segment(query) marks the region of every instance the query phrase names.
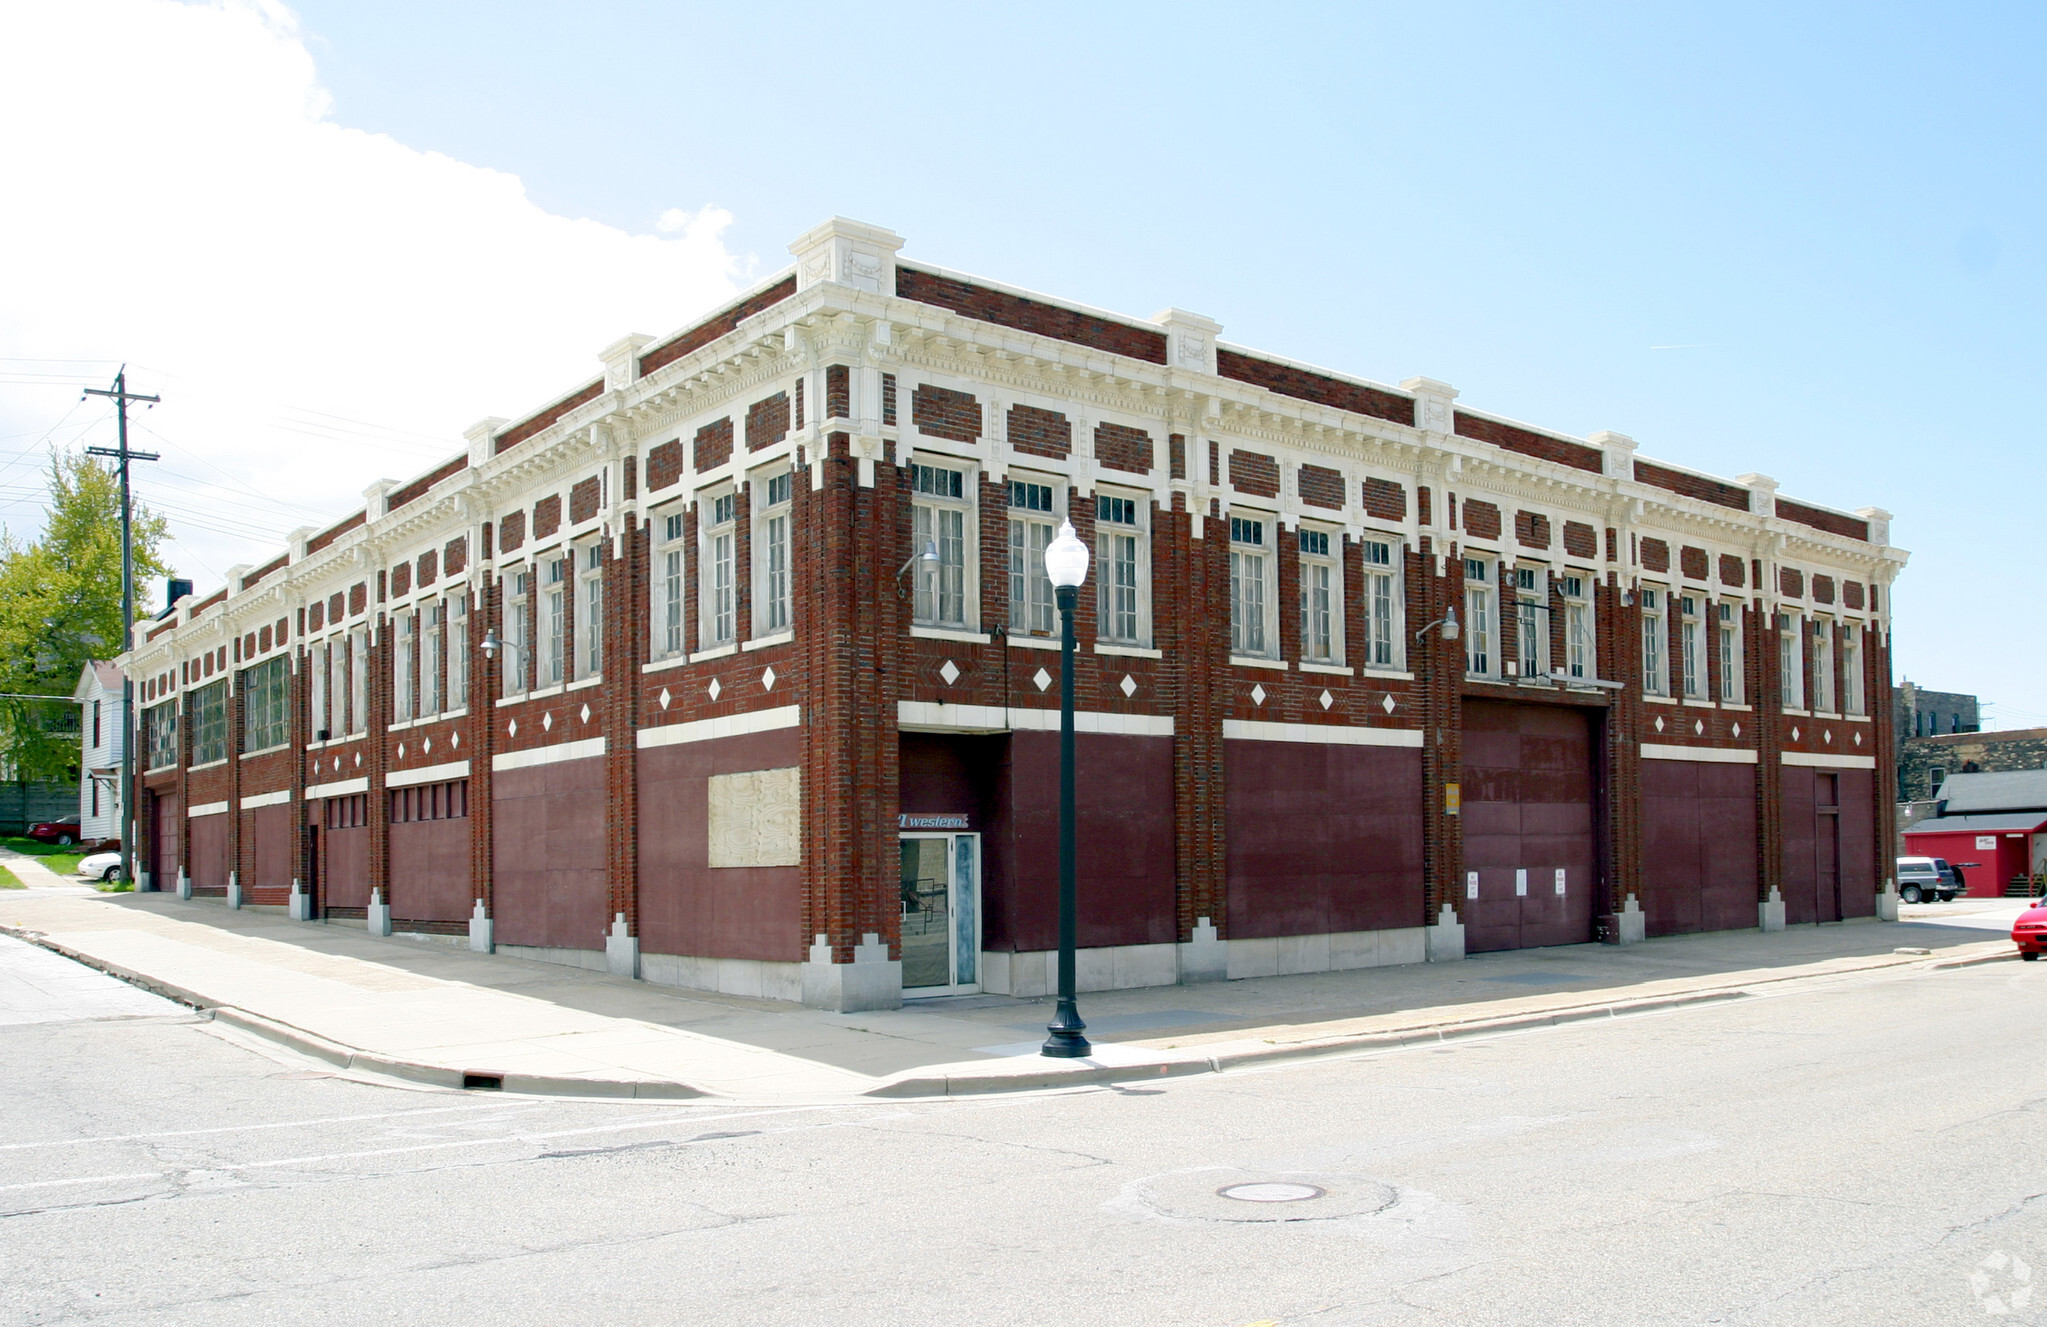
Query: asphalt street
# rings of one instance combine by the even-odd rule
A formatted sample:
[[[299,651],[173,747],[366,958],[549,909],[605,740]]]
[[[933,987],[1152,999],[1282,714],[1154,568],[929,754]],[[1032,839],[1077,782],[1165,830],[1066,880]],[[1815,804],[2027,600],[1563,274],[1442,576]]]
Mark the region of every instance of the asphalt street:
[[[2045,963],[1802,982],[1764,997],[1430,1047],[1124,1087],[946,1102],[841,1105],[611,1104],[423,1090],[339,1078],[55,956],[0,937],[0,1323],[767,1323],[1271,1324],[1435,1323],[1742,1324],[2035,1322],[2047,1307],[2047,1184],[2036,1141],[2047,1126]]]

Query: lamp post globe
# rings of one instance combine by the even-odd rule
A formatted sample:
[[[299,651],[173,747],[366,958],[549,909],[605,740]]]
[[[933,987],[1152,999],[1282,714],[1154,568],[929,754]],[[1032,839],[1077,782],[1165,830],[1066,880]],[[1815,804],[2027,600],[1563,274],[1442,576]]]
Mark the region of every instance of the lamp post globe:
[[[1041,1053],[1052,1058],[1081,1058],[1092,1053],[1074,1000],[1076,933],[1074,674],[1075,639],[1073,614],[1079,587],[1086,580],[1090,552],[1067,521],[1045,550],[1046,573],[1054,588],[1061,619],[1061,697],[1059,843],[1059,930],[1057,1006]]]

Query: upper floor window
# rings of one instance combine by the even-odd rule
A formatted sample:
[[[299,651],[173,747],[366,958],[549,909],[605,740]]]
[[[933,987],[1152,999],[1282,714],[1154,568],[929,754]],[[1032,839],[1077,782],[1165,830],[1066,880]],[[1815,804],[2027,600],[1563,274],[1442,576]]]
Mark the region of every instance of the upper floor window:
[[[601,674],[603,663],[603,544],[601,540],[584,547],[577,556],[581,571],[577,587],[578,613],[579,677],[596,677]]]
[[[469,636],[468,595],[460,592],[446,600],[446,635],[445,640],[447,705],[450,710],[466,709],[468,702],[469,660],[468,656]]]
[[[330,737],[334,726],[329,714],[332,663],[330,642],[323,640],[308,646],[307,655],[309,725],[312,741],[325,741]]]
[[[190,692],[188,699],[192,729],[192,764],[202,765],[225,760],[228,754],[227,683],[223,680]]]
[[[655,516],[653,527],[656,544],[651,578],[653,595],[652,630],[652,648],[656,658],[678,657],[685,652],[686,517],[680,512]]]
[[[1143,646],[1148,635],[1145,595],[1148,578],[1145,573],[1147,547],[1143,525],[1150,504],[1140,498],[1103,493],[1096,496],[1096,554],[1098,639],[1131,646]]]
[[[1340,550],[1340,537],[1322,529],[1303,528],[1298,531],[1301,632],[1301,656],[1304,661],[1326,664],[1337,664],[1340,655],[1342,582],[1336,552]]]
[[[732,643],[736,638],[736,574],[737,494],[725,493],[708,498],[702,507],[704,520],[702,606],[700,610],[701,648],[710,648]]]
[[[395,618],[396,643],[393,653],[394,691],[394,719],[401,722],[413,719],[415,711],[415,671],[417,663],[416,628],[415,613],[403,612]]]
[[[446,628],[444,603],[436,599],[421,608],[421,659],[419,673],[420,713],[437,714],[443,709],[443,692],[442,681],[445,663]]]
[[[1862,681],[1861,632],[1855,625],[1844,625],[1841,635],[1841,712],[1860,716],[1865,713]]]
[[[1741,703],[1743,691],[1741,678],[1742,668],[1742,654],[1740,628],[1740,609],[1734,601],[1722,601],[1715,605],[1720,683],[1719,700],[1724,703]]]
[[[911,465],[914,554],[913,574],[917,577],[915,620],[928,625],[962,628],[968,625],[968,555],[971,526],[967,477],[963,471],[941,466],[917,463]],[[936,551],[936,561],[925,560],[928,550]]]
[[[542,636],[540,649],[541,657],[539,684],[543,686],[556,685],[564,680],[566,662],[564,653],[567,624],[569,579],[568,558],[558,556],[542,563],[542,598],[539,619]]]
[[[1697,597],[1690,595],[1679,596],[1682,681],[1683,695],[1688,698],[1699,698],[1705,696],[1706,668],[1705,648],[1703,638],[1704,626]]]
[[[1802,636],[1802,623],[1797,614],[1779,612],[1777,616],[1780,683],[1780,702],[1785,709],[1803,709],[1804,686]]]
[[[1466,558],[1464,563],[1466,620],[1464,635],[1467,645],[1467,671],[1473,675],[1490,676],[1493,670],[1493,646],[1495,626],[1495,602],[1492,589],[1493,566],[1487,559]]]
[[[1644,588],[1639,592],[1642,641],[1642,682],[1644,693],[1652,695],[1668,695],[1666,661],[1668,636],[1662,592],[1656,589]]]
[[[283,745],[288,737],[287,689],[288,685],[288,659],[281,655],[242,671],[240,684],[243,700],[243,751],[257,751]]]
[[[771,476],[759,484],[760,509],[756,519],[755,556],[757,569],[753,628],[755,635],[767,635],[789,630],[792,624],[791,593],[791,531],[793,488],[793,474],[786,472]]]
[[[1812,639],[1812,709],[1821,712],[1835,711],[1833,664],[1833,624],[1830,620],[1820,619],[1814,623]]]
[[[1401,606],[1399,568],[1395,544],[1367,538],[1362,543],[1363,580],[1360,597],[1364,621],[1365,667],[1396,668],[1401,665],[1400,633],[1396,618]]]
[[[1559,587],[1564,604],[1565,670],[1570,679],[1596,678],[1597,666],[1593,627],[1594,609],[1591,593],[1594,578],[1582,573],[1574,573],[1561,576]]]
[[[529,624],[532,607],[533,575],[527,568],[511,572],[505,579],[503,637],[507,647],[501,652],[503,689],[506,697],[522,693],[530,687],[532,635]]]
[[[1230,522],[1231,637],[1233,654],[1250,657],[1270,657],[1276,653],[1270,621],[1272,568],[1267,522],[1259,518],[1232,516]]]
[[[1045,570],[1044,553],[1055,532],[1056,492],[1051,485],[1013,478],[1009,483],[1008,539],[1009,603],[1009,634],[1023,636],[1050,636],[1056,634],[1054,592]]]
[[[146,759],[145,768],[150,770],[174,766],[178,759],[178,703],[175,699],[143,711],[143,743]]]
[[[347,731],[352,734],[365,733],[368,727],[369,707],[370,636],[367,628],[360,628],[349,633],[347,667],[349,694],[347,721]]]
[[[1517,654],[1520,676],[1533,678],[1546,677],[1549,673],[1548,569],[1539,567],[1516,567],[1515,574],[1517,632]]]

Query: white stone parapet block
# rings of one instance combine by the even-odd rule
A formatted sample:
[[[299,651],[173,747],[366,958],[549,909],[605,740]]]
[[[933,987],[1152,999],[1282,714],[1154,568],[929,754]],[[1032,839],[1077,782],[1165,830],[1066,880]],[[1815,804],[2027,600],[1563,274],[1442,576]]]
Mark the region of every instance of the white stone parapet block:
[[[312,896],[305,891],[300,880],[294,879],[292,883],[288,912],[289,917],[296,921],[312,921]]]
[[[227,885],[226,902],[227,907],[234,910],[240,909],[243,902],[242,892],[237,872],[230,872]]]
[[[369,934],[389,937],[393,932],[390,905],[385,901],[380,888],[372,891],[370,902],[366,910],[366,929]]]
[[[1773,886],[1767,900],[1759,904],[1759,928],[1766,932],[1780,932],[1786,928],[1786,917],[1785,904],[1777,887]]]
[[[1466,957],[1465,944],[1465,929],[1453,906],[1446,904],[1435,924],[1426,928],[1426,955],[1429,962],[1461,961]]]
[[[1209,917],[1203,916],[1198,919],[1189,942],[1179,945],[1179,979],[1182,984],[1225,980],[1228,976],[1228,945],[1220,939],[1218,929]]]
[[[638,939],[630,933],[624,914],[616,913],[611,930],[606,938],[606,958],[607,968],[611,975],[637,980],[640,972]]]
[[[1631,892],[1625,900],[1623,907],[1616,916],[1619,945],[1641,944],[1646,938],[1646,916],[1641,909],[1636,895]]]
[[[469,921],[469,946],[472,951],[486,954],[494,952],[493,924],[482,899],[474,901],[474,909]]]

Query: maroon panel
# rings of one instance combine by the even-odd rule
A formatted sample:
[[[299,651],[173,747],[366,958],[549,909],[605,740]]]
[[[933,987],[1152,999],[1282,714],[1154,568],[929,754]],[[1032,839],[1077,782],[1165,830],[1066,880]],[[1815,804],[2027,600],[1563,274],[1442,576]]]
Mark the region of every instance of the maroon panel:
[[[324,830],[326,847],[326,872],[323,882],[323,907],[365,908],[369,901],[369,831],[366,826],[346,829]]]
[[[1783,860],[1781,891],[1787,924],[1811,923],[1819,919],[1815,784],[1815,769],[1803,766],[1781,767],[1781,805]]]
[[[181,799],[174,793],[155,797],[149,860],[153,883],[159,891],[174,888],[181,858],[181,829],[185,818]]]
[[[389,855],[390,901],[394,917],[414,921],[460,922],[470,918],[473,904],[469,867],[471,821],[466,817],[394,823],[389,828]]]
[[[1234,740],[1225,742],[1226,778],[1228,935],[1239,938],[1319,934],[1418,926],[1423,920],[1421,753],[1416,749]]]
[[[1874,816],[1874,770],[1843,770],[1839,772],[1839,874],[1842,917],[1865,917],[1875,915],[1875,895],[1880,887]]]
[[[294,848],[294,811],[289,804],[260,807],[252,812],[249,829],[254,847],[252,879],[246,883],[251,887],[275,887],[288,889],[297,872]]]
[[[1655,935],[1752,927],[1756,924],[1756,905],[1754,766],[1684,761],[1646,760],[1641,763],[1642,891],[1640,898],[1648,934]]]
[[[499,772],[493,778],[494,936],[502,944],[557,948],[602,949],[610,924],[605,844],[606,805],[603,758],[594,757]]]
[[[229,871],[228,852],[229,819],[225,813],[192,818],[188,822],[191,845],[191,882],[194,889],[225,890]]]
[[[1078,943],[1085,948],[1176,941],[1171,738],[1082,733],[1076,736]],[[1021,952],[1053,949],[1057,941],[1058,733],[1032,731],[1011,734],[1007,789],[1010,817],[1002,879],[992,891],[984,874],[984,946]]]
[[[899,737],[899,804],[901,812],[914,815],[953,814],[966,816],[969,830],[982,834],[983,946],[990,950],[1009,950],[1018,907],[1011,886],[1015,845],[1008,792],[1011,785],[1010,737],[905,733]]]
[[[798,729],[785,730],[642,750],[638,753],[639,805],[639,933],[644,953],[801,962],[806,946],[801,924],[800,867],[712,868],[707,865],[708,780],[712,775],[802,765],[802,735]]]
[[[1478,899],[1462,898],[1467,950],[1479,951],[1586,942],[1592,938],[1592,907],[1597,860],[1594,821],[1595,782],[1589,717],[1574,708],[1466,700],[1464,706],[1462,813],[1465,869],[1478,875]],[[1556,871],[1565,871],[1565,894],[1556,894]],[[1516,874],[1526,870],[1525,894]]]

